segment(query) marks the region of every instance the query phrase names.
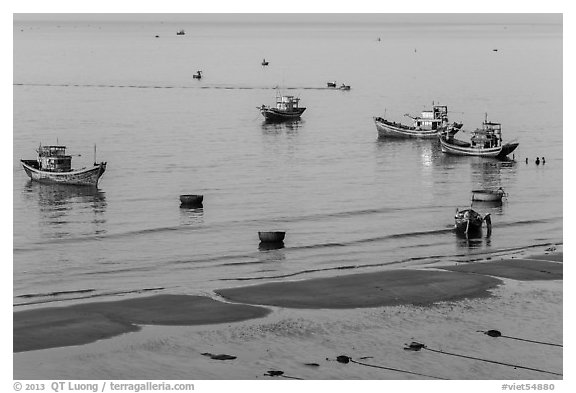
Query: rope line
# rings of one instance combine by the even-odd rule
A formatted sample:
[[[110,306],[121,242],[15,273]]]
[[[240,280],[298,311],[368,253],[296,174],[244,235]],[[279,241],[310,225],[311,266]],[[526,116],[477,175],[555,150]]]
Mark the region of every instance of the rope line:
[[[350,358],[350,362],[365,366],[370,367],[388,370],[400,372],[414,375],[427,377],[430,378],[443,380],[447,380],[447,378],[432,376],[404,370],[393,368],[383,366],[373,365],[361,362],[359,362],[355,360]]]
[[[486,359],[478,358],[470,356],[457,354],[428,348],[428,347],[424,346],[423,349],[442,354],[464,358],[470,359],[477,360],[490,363],[502,365],[511,367],[524,369],[539,372],[545,373],[553,375],[561,376],[564,374],[544,370],[517,365],[501,362]]]

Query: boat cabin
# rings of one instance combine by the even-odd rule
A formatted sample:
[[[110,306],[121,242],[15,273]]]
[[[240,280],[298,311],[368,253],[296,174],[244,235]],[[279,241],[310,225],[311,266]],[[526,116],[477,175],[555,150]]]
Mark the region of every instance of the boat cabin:
[[[282,111],[293,111],[298,109],[298,104],[300,99],[293,96],[277,96],[276,99],[276,109]]]
[[[424,111],[421,112],[421,117],[413,117],[414,127],[417,129],[436,130],[443,126],[447,125],[448,121],[448,111],[447,106],[443,105],[433,105],[433,109]]]
[[[66,172],[71,171],[71,156],[65,154],[66,147],[59,145],[51,145],[47,146],[40,146],[38,150],[38,162],[40,170],[56,172]]]
[[[498,147],[502,144],[501,123],[488,122],[486,119],[481,126],[483,127],[472,132],[471,141],[471,146],[478,148],[489,148]]]

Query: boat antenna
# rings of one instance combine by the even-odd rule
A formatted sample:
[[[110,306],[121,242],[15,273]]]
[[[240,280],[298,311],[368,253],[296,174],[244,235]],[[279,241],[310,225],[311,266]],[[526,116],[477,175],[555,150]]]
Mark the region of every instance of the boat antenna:
[[[97,165],[96,156],[96,144],[94,144],[94,165]]]

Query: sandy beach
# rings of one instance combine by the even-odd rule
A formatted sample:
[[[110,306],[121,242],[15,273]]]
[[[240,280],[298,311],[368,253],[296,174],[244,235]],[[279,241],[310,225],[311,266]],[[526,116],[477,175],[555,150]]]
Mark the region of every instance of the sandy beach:
[[[201,296],[167,295],[17,311],[14,317],[14,379],[100,379],[121,376],[136,379],[271,379],[263,374],[269,370],[283,370],[286,375],[310,379],[562,379],[562,303],[562,252],[467,263],[447,263],[428,268],[385,270],[289,282],[280,282],[218,290],[214,299]],[[422,342],[430,349],[520,366],[516,368],[429,351],[407,351],[403,348],[412,341]],[[552,344],[556,346],[484,335],[482,331],[497,329],[504,335]],[[341,354],[359,361],[390,368],[385,370],[353,363],[345,364],[334,361]],[[217,360],[207,357],[205,353],[233,355],[235,359]]]

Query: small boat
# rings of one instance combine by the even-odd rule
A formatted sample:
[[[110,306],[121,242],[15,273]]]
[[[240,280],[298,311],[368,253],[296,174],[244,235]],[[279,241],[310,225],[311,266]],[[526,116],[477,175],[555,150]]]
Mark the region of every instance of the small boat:
[[[350,88],[350,85],[347,85],[343,84],[338,88],[341,90],[350,90],[351,86]]]
[[[264,105],[258,108],[267,121],[275,122],[276,121],[281,121],[299,119],[302,114],[306,109],[305,107],[299,107],[299,103],[300,99],[293,96],[285,95],[277,95],[276,100],[276,107],[272,107]]]
[[[375,124],[380,138],[426,138],[430,139],[438,137],[439,132],[444,131],[448,131],[453,134],[462,127],[462,123],[455,123],[449,124],[448,117],[448,110],[446,105],[433,105],[431,110],[422,111],[420,117],[406,114],[404,116],[411,118],[414,123],[410,126],[387,120],[381,117],[374,117]]]
[[[35,160],[20,160],[25,171],[31,180],[43,183],[53,183],[70,185],[93,186],[97,186],[99,179],[105,173],[107,162],[96,163],[94,159],[94,165],[90,168],[84,168],[76,170],[71,168],[71,162],[72,156],[66,154],[66,146],[58,145],[52,145],[44,146],[40,145],[38,149],[38,158]]]
[[[201,207],[203,202],[203,195],[202,195],[183,194],[185,195],[180,195],[181,207]]]
[[[477,190],[472,190],[472,201],[494,202],[498,202],[502,201],[502,198],[507,195],[501,187],[497,190],[483,190],[485,189]]]
[[[185,32],[182,28],[180,31],[179,29],[176,33],[176,35],[185,35]]]
[[[441,148],[442,152],[454,155],[490,157],[495,158],[504,158],[511,153],[518,147],[519,143],[510,143],[502,144],[502,138],[501,123],[488,122],[487,115],[481,127],[471,132],[471,139],[470,143],[455,139],[453,135],[457,132],[443,132],[440,136]]]
[[[479,213],[471,209],[466,209],[462,210],[456,209],[455,220],[455,228],[456,232],[467,235],[474,233],[477,233],[481,230],[483,221],[485,222],[488,230],[488,235],[492,234],[491,233],[491,220],[490,213],[486,214],[484,217]]]
[[[201,79],[202,77],[202,71],[198,70],[193,76],[194,79]]]
[[[336,85],[336,81],[332,82],[327,82],[327,87],[331,88],[335,88],[337,84]]]
[[[280,243],[284,241],[285,236],[285,232],[283,231],[270,231],[266,232],[258,232],[259,238],[261,242],[266,243]]]
[[[263,66],[268,66],[269,64],[269,62],[264,59],[263,60],[261,64]]]

